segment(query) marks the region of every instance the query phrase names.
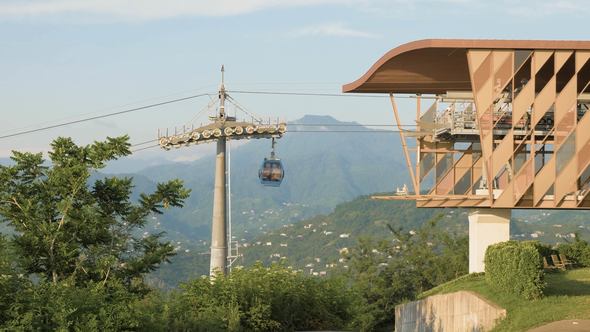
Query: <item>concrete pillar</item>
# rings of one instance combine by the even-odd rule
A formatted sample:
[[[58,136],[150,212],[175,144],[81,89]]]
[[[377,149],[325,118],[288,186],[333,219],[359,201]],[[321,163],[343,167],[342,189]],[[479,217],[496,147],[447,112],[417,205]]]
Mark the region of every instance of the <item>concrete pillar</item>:
[[[210,268],[210,276],[214,277],[215,272],[225,274],[227,263],[227,246],[226,201],[226,164],[225,160],[226,146],[226,141],[224,137],[217,140],[217,150],[215,170],[214,198],[213,205],[212,230]]]
[[[469,273],[484,272],[484,262],[485,252],[488,246],[496,243],[508,241],[509,239],[511,209],[500,209],[484,208],[471,211],[468,218],[469,220]]]

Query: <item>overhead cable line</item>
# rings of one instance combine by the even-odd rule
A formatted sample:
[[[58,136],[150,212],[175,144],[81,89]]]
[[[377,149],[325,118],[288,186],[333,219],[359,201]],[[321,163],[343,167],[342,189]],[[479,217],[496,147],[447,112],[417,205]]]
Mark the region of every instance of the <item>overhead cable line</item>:
[[[133,153],[140,151],[154,148],[159,147],[159,145],[151,145],[153,146],[149,146],[145,147],[132,150],[130,151]]]
[[[381,130],[379,131],[363,130],[308,130],[290,130],[286,133],[357,133],[376,134],[374,133],[381,134],[388,134],[399,133],[399,130]],[[136,149],[132,149],[131,152],[133,153],[154,148],[161,146],[157,144],[153,145]],[[156,140],[151,140],[151,141],[135,144],[131,146],[135,146],[144,145],[150,143],[158,141]]]
[[[399,133],[399,130],[288,130],[287,133],[364,133],[371,134],[376,133],[380,134],[385,133]],[[159,141],[155,139],[150,140],[130,145],[134,147],[156,142]],[[139,151],[159,146],[158,144],[153,146],[145,147],[138,149],[132,151],[132,152]]]
[[[198,112],[193,117],[187,124],[190,124],[196,122],[197,119],[204,113],[209,111],[213,106],[217,99],[211,98],[211,94],[210,96],[211,99],[209,103]]]
[[[82,119],[57,124],[38,128],[4,135],[0,137],[0,139],[3,139],[22,135],[51,129],[69,125],[74,124],[86,122],[103,118],[139,111],[174,103],[205,96],[212,95],[209,93],[204,93],[190,96],[166,101],[147,105],[130,109],[105,114]]]
[[[257,121],[258,123],[262,123],[261,117],[247,110],[246,109],[246,108],[239,103],[233,98],[229,95],[227,95],[228,100],[231,103],[238,109],[244,113],[252,117],[252,119]]]
[[[75,118],[97,114],[115,109],[122,108],[130,107],[133,105],[150,102],[157,100],[167,99],[176,96],[180,95],[184,95],[188,93],[194,93],[199,92],[207,88],[211,87],[216,85],[209,84],[196,89],[186,90],[150,98],[135,101],[135,102],[123,104],[116,107],[111,107],[90,112],[74,115],[68,116],[63,118],[55,119],[51,120],[20,127],[7,130],[7,132],[19,131],[34,127],[42,126],[48,123],[66,121]]]
[[[393,124],[306,124],[292,123],[288,123],[289,126],[307,126],[328,127],[397,127],[397,125]],[[416,124],[410,124],[406,125],[400,125],[406,127],[417,126]]]
[[[237,90],[228,90],[228,93],[249,94],[274,95],[306,96],[332,97],[346,97],[369,98],[390,98],[389,94],[370,95],[350,94],[326,93],[300,92],[276,91],[259,91]],[[396,98],[402,98],[413,99],[418,98],[415,96],[407,95],[403,95],[399,96],[396,96]],[[437,97],[421,96],[422,99],[437,99]]]
[[[401,131],[397,130],[288,130],[287,133],[367,133],[371,134],[376,133],[398,133]]]
[[[149,140],[138,143],[131,144],[130,147],[134,147],[144,145],[151,143],[157,142],[159,140],[157,139],[152,139],[150,140]]]

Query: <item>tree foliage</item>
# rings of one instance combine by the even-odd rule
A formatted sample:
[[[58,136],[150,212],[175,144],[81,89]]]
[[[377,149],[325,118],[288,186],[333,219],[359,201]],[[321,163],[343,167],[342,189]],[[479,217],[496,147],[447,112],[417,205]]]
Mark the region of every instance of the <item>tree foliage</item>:
[[[557,251],[562,254],[566,255],[566,257],[578,266],[583,267],[590,267],[590,245],[587,241],[583,240],[578,236],[576,236],[573,242],[559,244],[557,247]]]
[[[542,258],[540,251],[544,249],[535,241],[507,241],[490,245],[487,249],[485,255],[485,276],[486,282],[500,292],[508,292],[519,295],[526,299],[537,299],[543,297],[543,291],[546,285],[544,281],[544,274]]]
[[[340,329],[346,326],[353,314],[351,310],[352,294],[343,279],[329,279],[311,278],[279,264],[274,264],[266,268],[259,263],[249,268],[235,270],[228,276],[218,276],[213,282],[205,277],[193,280],[181,286],[180,290],[173,292],[166,301],[146,301],[141,312],[157,314],[146,314],[145,324],[144,328],[148,330],[197,331],[280,331]]]
[[[11,166],[0,166],[0,219],[15,230],[12,240],[0,236],[0,330],[93,330],[113,331],[124,330],[177,331],[270,331],[335,329],[374,330],[392,325],[394,305],[416,297],[418,293],[467,272],[467,239],[442,232],[435,219],[410,234],[390,226],[392,238],[384,240],[363,239],[347,254],[349,273],[343,277],[311,278],[279,264],[266,267],[259,263],[250,268],[234,270],[230,275],[217,277],[214,281],[204,278],[189,281],[178,290],[168,294],[150,289],[144,280],[145,275],[155,270],[174,254],[173,246],[163,239],[163,234],[141,233],[150,215],[163,213],[167,207],[182,207],[189,193],[178,179],[159,184],[152,194],[140,194],[137,202],[132,202],[133,183],[131,178],[101,177],[96,174],[109,161],[130,154],[128,138],[124,136],[78,147],[69,137],[54,140],[47,162],[41,154],[13,152]],[[386,222],[373,209],[365,221],[357,211],[340,211],[350,220],[358,220],[359,225],[376,218]]]
[[[370,239],[361,239],[356,247],[351,250],[346,256],[349,262],[349,276],[352,281],[352,287],[360,295],[362,299],[358,306],[354,323],[355,328],[366,331],[391,328],[394,318],[394,306],[408,300],[413,300],[420,293],[440,284],[458,277],[467,273],[468,241],[466,236],[457,236],[443,232],[436,226],[442,216],[437,216],[426,223],[415,231],[407,232],[399,228],[390,227],[393,239],[375,242]]]
[[[110,277],[121,280],[130,287],[133,280],[154,269],[173,254],[173,248],[169,243],[161,241],[161,234],[139,237],[136,230],[143,228],[150,213],[161,213],[165,206],[181,207],[189,194],[179,180],[159,184],[153,194],[141,194],[139,202],[135,205],[129,201],[133,187],[131,178],[106,177],[88,185],[89,177],[97,170],[105,166],[105,162],[130,154],[128,137],[124,136],[84,146],[78,146],[69,138],[58,138],[51,145],[49,166],[40,154],[13,152],[14,166],[0,166],[0,217],[17,231],[14,242],[26,273],[37,275],[43,279],[55,283],[68,279],[77,283],[92,281],[106,283]]]
[[[130,154],[127,135],[79,147],[70,138],[58,138],[52,144],[48,162],[40,154],[13,152],[11,166],[0,166],[0,220],[9,224],[16,231],[11,242],[0,237],[0,318],[8,329],[37,330],[62,330],[66,329],[117,330],[132,328],[136,325],[128,308],[130,304],[149,291],[142,277],[174,254],[172,245],[162,239],[162,234],[142,235],[140,231],[146,223],[149,215],[162,213],[165,207],[182,207],[189,193],[179,180],[158,184],[154,193],[140,195],[138,203],[132,203],[130,199],[133,187],[131,178],[103,177],[90,184],[90,178],[109,161]]]

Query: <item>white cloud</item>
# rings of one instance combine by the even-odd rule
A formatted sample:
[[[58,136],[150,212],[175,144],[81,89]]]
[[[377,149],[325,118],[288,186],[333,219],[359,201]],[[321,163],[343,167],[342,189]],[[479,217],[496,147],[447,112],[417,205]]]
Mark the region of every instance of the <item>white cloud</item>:
[[[293,36],[321,36],[344,37],[371,38],[378,38],[379,36],[372,33],[367,32],[350,28],[341,23],[327,23],[323,24],[304,27],[293,32]]]
[[[542,0],[518,3],[513,5],[511,1],[505,0],[505,4],[510,4],[510,9],[506,11],[510,14],[517,16],[532,17],[541,17],[552,16],[562,14],[573,14],[582,15],[588,12],[587,0]]]
[[[272,8],[311,6],[330,4],[348,4],[353,0],[224,0],[169,0],[165,1],[159,0],[31,0],[27,1],[19,0],[4,0],[0,5],[0,17],[11,18],[31,17],[66,14],[81,14],[111,17],[127,20],[148,20],[163,19],[182,16],[227,16],[244,14]]]
[[[460,10],[492,8],[516,15],[521,15],[526,12],[530,15],[534,13],[542,15],[549,15],[557,13],[575,13],[581,11],[587,11],[587,0],[525,0],[517,2],[510,0],[503,0],[499,3],[480,0],[165,0],[8,0],[0,0],[0,19],[66,15],[134,21],[157,20],[177,17],[204,16],[224,16],[241,15],[271,9],[301,7],[310,7],[324,5],[346,6],[353,9],[378,13],[383,12],[394,12],[401,14],[413,9],[427,9],[433,6],[460,6]],[[352,34],[356,31],[336,26],[331,30],[341,30],[329,32],[333,34]]]
[[[181,155],[176,157],[171,160],[174,162],[192,162],[202,158],[204,156],[193,154],[188,154],[186,155]]]

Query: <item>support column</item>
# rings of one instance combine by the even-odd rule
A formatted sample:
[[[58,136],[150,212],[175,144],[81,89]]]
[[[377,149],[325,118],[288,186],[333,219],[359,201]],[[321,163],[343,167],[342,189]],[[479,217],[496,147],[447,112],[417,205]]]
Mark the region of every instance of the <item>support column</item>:
[[[486,250],[488,246],[496,243],[508,241],[509,239],[511,209],[499,209],[485,208],[471,211],[468,218],[469,220],[469,273],[484,272],[484,259]]]
[[[217,140],[217,150],[215,170],[214,198],[213,205],[212,230],[211,245],[210,276],[213,277],[215,273],[226,273],[227,259],[226,200],[226,164],[225,160],[226,150],[226,141],[224,137]]]

